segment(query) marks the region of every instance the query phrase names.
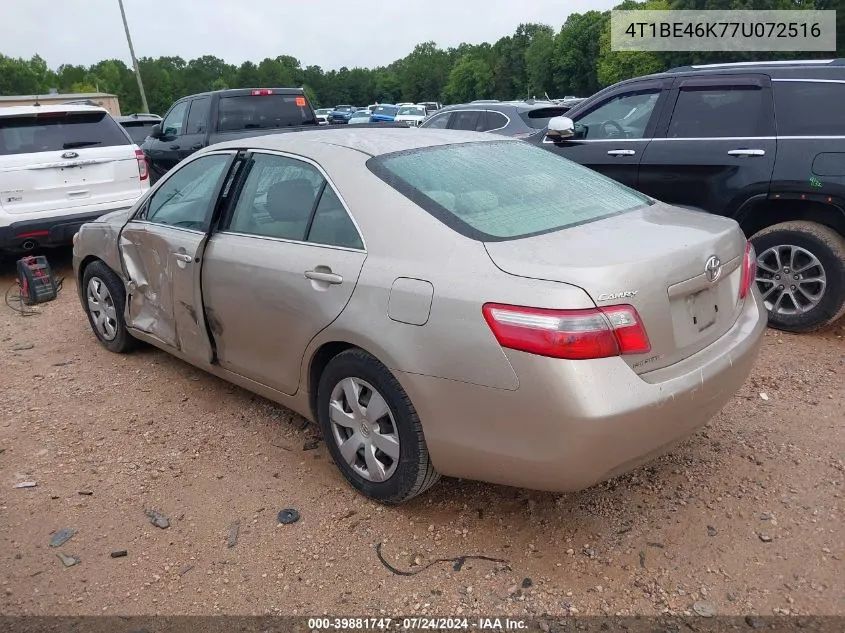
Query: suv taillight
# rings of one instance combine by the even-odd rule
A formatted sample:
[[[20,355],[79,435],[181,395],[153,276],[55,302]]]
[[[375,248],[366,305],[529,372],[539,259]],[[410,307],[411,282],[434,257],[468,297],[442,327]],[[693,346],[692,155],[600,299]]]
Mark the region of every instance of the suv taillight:
[[[632,305],[621,305],[590,309],[568,310],[545,309],[489,303],[483,306],[483,315],[501,346],[548,357],[577,360],[602,358],[622,355],[647,353],[651,348],[648,337],[639,315]]]
[[[739,295],[740,299],[745,299],[756,280],[757,267],[756,252],[751,242],[747,242],[743,261]]]
[[[149,171],[147,162],[144,153],[140,150],[136,150],[135,153],[138,164],[139,173],[139,177],[140,181],[144,181],[148,179],[149,175]]]

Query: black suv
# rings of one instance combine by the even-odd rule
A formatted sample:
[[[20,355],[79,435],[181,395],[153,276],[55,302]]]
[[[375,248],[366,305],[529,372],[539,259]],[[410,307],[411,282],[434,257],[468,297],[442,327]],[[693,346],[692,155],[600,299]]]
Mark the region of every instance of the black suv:
[[[665,202],[736,218],[754,245],[758,260],[757,284],[761,292],[773,327],[794,332],[811,331],[839,319],[845,312],[845,72],[845,60],[745,63],[685,67],[622,82],[603,90],[572,109],[564,118],[552,120],[546,133],[529,140]]]
[[[159,116],[154,114],[140,113],[116,117],[117,122],[121,124],[127,131],[134,142],[140,146],[147,138],[156,124],[160,124],[163,119]]]
[[[551,118],[566,114],[570,108],[566,105],[553,102],[525,101],[499,102],[492,101],[476,101],[471,103],[447,106],[439,110],[424,120],[420,127],[490,132],[508,136],[523,137],[541,133],[546,127]]]

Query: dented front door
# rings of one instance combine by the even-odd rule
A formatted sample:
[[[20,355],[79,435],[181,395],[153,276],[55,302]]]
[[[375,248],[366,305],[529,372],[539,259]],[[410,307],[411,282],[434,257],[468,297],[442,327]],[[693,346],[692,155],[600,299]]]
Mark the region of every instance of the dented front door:
[[[231,152],[206,155],[188,162],[169,174],[150,196],[137,215],[122,230],[119,242],[124,271],[128,280],[126,319],[130,327],[152,335],[168,346],[199,363],[212,362],[212,351],[203,314],[200,278],[201,264],[211,218],[227,168],[232,158]]]

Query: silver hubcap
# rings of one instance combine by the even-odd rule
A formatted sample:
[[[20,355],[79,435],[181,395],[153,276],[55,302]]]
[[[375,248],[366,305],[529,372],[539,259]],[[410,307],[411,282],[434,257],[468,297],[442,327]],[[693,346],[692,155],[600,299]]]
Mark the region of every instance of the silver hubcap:
[[[105,340],[110,341],[114,339],[117,333],[117,314],[113,299],[108,289],[102,280],[97,277],[92,277],[88,284],[86,292],[88,309],[96,329],[100,336]]]
[[[783,315],[793,315],[805,313],[816,307],[823,297],[826,286],[826,276],[824,268],[818,259],[810,252],[800,247],[788,245],[780,245],[766,250],[758,256],[756,281],[767,309],[772,312]]]
[[[397,468],[400,452],[399,436],[393,415],[382,395],[371,385],[362,379],[349,377],[339,382],[332,391],[329,404],[329,412],[333,437],[344,459],[357,474],[371,482],[383,482],[390,478]]]

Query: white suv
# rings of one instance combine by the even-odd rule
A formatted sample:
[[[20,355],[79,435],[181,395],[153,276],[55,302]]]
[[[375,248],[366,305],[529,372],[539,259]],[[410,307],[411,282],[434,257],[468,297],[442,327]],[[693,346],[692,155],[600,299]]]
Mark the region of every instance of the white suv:
[[[0,108],[0,250],[30,250],[38,246],[51,246],[70,243],[74,234],[82,224],[110,212],[129,208],[149,187],[149,172],[143,154],[124,129],[103,108],[81,105],[29,106]]]

